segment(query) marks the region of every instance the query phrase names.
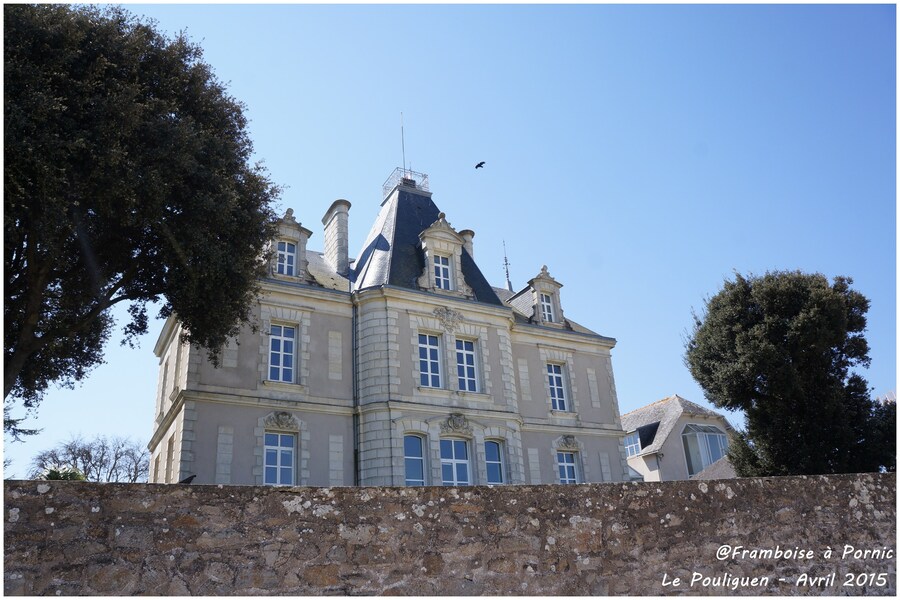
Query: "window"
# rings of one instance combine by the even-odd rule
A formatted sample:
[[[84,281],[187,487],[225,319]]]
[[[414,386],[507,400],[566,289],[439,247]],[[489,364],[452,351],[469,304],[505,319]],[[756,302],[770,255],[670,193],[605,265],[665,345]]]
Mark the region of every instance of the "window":
[[[542,319],[545,322],[554,322],[554,314],[552,301],[552,297],[549,295],[541,293],[540,296],[540,307]]]
[[[462,340],[456,339],[456,352],[458,383],[458,389],[462,391],[478,392],[477,375],[475,358],[475,342],[467,340]]]
[[[433,259],[434,265],[434,271],[435,287],[440,289],[451,290],[450,265],[450,258],[446,256],[434,255]]]
[[[467,448],[467,444],[464,440],[444,439],[440,439],[440,446],[442,473],[442,484],[445,486],[466,486],[471,484],[469,473],[469,465]]]
[[[562,365],[549,363],[547,365],[548,380],[551,400],[551,405],[553,410],[562,411],[567,411],[567,406],[564,386],[563,369]]]
[[[728,446],[727,437],[723,432],[714,426],[690,424],[685,426],[682,436],[683,440],[688,472],[692,476],[696,474],[725,455]]]
[[[295,448],[296,436],[292,434],[266,432],[264,453],[265,457],[264,468],[264,485],[293,485],[295,468]]]
[[[496,441],[485,441],[485,455],[487,478],[487,484],[491,485],[504,483],[504,471],[502,457],[502,447],[500,442]]]
[[[425,486],[425,481],[424,475],[425,471],[424,467],[423,438],[415,435],[408,435],[404,437],[405,486]]]
[[[559,473],[559,480],[561,484],[575,484],[579,482],[578,472],[576,466],[576,452],[571,452],[557,451],[557,461]]]
[[[154,471],[153,483],[161,483],[160,462],[160,455],[158,454],[154,460],[154,468],[153,473]]]
[[[628,457],[636,455],[641,451],[641,445],[639,435],[636,431],[627,435],[624,440],[625,449]]]
[[[167,443],[166,458],[166,462],[165,483],[174,483],[174,479],[175,445],[174,433],[169,439]]]
[[[293,276],[295,272],[296,245],[292,243],[283,241],[277,242],[277,261],[276,274],[283,275]]]
[[[274,381],[293,383],[296,328],[291,326],[272,325],[270,332],[270,344],[269,379]]]
[[[419,334],[419,359],[420,385],[426,387],[441,388],[440,371],[440,363],[439,340],[438,336],[425,334]]]

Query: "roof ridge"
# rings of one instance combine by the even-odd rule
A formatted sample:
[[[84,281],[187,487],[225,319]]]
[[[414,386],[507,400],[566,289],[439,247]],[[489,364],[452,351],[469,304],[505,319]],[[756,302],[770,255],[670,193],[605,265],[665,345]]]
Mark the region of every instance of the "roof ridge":
[[[622,416],[625,416],[641,410],[643,410],[655,405],[681,397],[676,394],[672,395],[664,398],[638,408],[623,414]]]

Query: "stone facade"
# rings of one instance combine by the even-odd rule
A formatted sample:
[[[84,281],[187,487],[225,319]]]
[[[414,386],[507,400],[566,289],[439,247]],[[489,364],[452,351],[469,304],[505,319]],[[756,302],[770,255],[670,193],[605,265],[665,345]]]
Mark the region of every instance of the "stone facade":
[[[561,287],[545,266],[517,293],[489,286],[474,261],[473,230],[457,232],[409,172],[385,196],[378,218],[355,262],[346,256],[350,202],[337,199],[324,215],[324,253],[306,249],[312,233],[289,210],[279,223],[268,276],[263,279],[255,320],[258,330],[248,328],[225,346],[218,368],[208,361],[205,350],[181,345],[178,320],[167,321],[155,349],[160,363],[156,418],[151,443],[151,483],[174,483],[194,474],[196,484],[405,485],[412,463],[422,472],[419,484],[442,484],[450,467],[458,484],[622,481],[628,478],[611,359],[615,340],[595,333],[564,316]],[[410,438],[422,447],[411,464],[407,452]],[[459,441],[451,461],[441,442]]]
[[[6,595],[584,595],[896,595],[896,475],[852,475],[642,483],[447,488],[183,486],[24,481],[4,481],[4,590]]]

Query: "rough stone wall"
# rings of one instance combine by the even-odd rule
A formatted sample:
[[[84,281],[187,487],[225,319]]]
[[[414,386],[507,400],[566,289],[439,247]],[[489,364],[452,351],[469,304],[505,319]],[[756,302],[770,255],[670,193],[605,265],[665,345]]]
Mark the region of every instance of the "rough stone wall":
[[[456,488],[284,488],[4,481],[5,593],[36,595],[216,594],[567,595],[756,594],[893,595],[896,590],[895,476],[857,475],[674,482]]]

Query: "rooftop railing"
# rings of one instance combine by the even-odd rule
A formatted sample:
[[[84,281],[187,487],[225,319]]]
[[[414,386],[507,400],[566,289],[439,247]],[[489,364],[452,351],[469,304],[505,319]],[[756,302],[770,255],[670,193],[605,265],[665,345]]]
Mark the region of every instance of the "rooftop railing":
[[[397,167],[383,184],[383,198],[386,198],[397,185],[403,185],[425,191],[429,191],[429,179],[427,174],[421,173],[399,167]]]

